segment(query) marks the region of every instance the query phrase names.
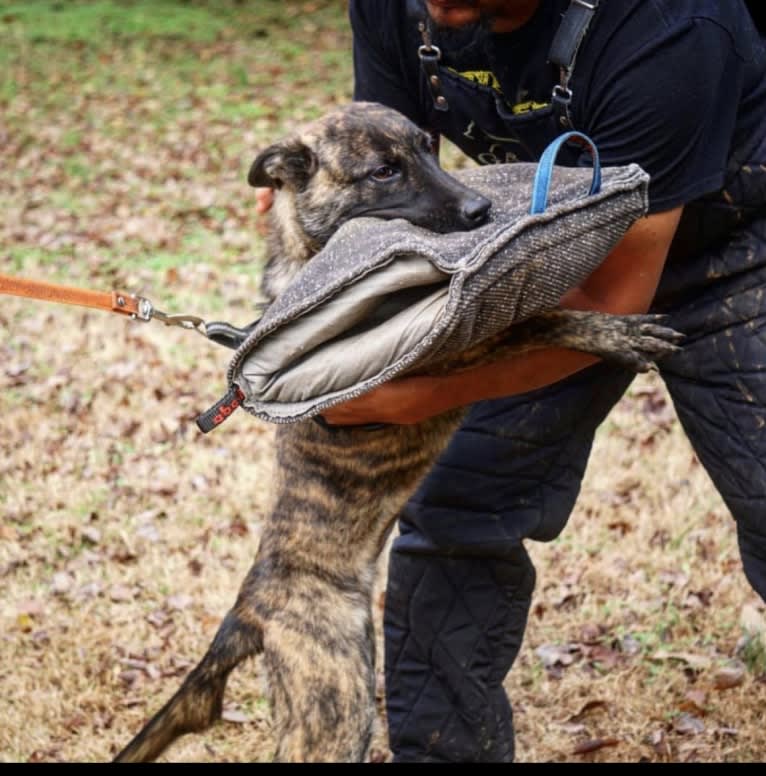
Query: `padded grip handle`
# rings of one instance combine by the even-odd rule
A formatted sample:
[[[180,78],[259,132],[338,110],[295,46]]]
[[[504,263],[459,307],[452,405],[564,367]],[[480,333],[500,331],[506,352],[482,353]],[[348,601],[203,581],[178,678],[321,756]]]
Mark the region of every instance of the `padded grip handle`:
[[[550,143],[541,156],[538,165],[533,184],[532,200],[530,214],[534,215],[543,213],[547,207],[549,190],[555,161],[561,148],[566,142],[575,141],[581,144],[589,151],[593,161],[593,176],[589,195],[597,194],[601,187],[601,174],[599,156],[595,143],[587,136],[573,130],[560,136]]]

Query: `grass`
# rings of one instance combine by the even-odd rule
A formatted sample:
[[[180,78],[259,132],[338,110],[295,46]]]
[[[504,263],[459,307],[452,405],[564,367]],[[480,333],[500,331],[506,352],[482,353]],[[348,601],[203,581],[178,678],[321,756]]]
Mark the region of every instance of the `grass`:
[[[233,23],[230,14],[233,9],[224,5],[224,15],[217,11],[212,3],[207,6],[172,2],[138,0],[118,3],[106,0],[100,2],[51,0],[38,2],[10,3],[3,5],[3,20],[7,33],[15,39],[33,44],[45,43],[66,44],[79,43],[88,44],[104,37],[117,41],[144,38],[166,38],[200,42],[212,42],[228,23]]]
[[[230,354],[189,333],[117,319],[95,312],[6,298],[0,305],[0,628],[0,761],[107,761],[164,701],[203,652],[251,562],[270,495],[273,427],[244,416],[203,438],[192,420],[221,394]],[[350,38],[342,0],[31,2],[0,2],[0,271],[97,288],[119,287],[147,295],[162,309],[246,323],[254,318],[263,248],[246,173],[257,151],[332,104],[349,99],[351,90]],[[764,609],[743,578],[730,516],[696,460],[671,410],[660,410],[665,388],[652,376],[640,378],[600,430],[575,512],[566,531],[550,544],[529,544],[539,575],[526,640],[506,686],[514,702],[519,761],[761,761],[766,755],[762,733],[766,664],[762,638],[745,633],[739,621],[746,610],[762,618]],[[165,759],[176,761],[269,761],[274,750],[260,664],[256,660],[235,672],[226,701],[234,720],[177,743]],[[536,650],[547,645],[572,645],[572,663],[545,669]],[[746,666],[740,685],[716,690],[716,672],[732,659]],[[372,756],[386,759],[385,715],[381,706]],[[578,755],[576,745],[597,737],[619,739],[615,745]],[[701,733],[684,732],[683,713],[694,713],[705,727]],[[449,144],[443,151],[448,167],[465,163]]]

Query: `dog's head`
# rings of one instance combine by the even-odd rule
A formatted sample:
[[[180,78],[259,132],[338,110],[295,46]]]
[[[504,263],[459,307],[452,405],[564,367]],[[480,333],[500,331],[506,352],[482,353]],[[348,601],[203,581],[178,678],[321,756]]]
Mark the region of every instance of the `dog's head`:
[[[302,131],[262,151],[252,164],[248,178],[250,185],[275,189],[273,228],[281,233],[282,252],[295,263],[302,245],[304,261],[318,251],[343,222],[358,216],[371,216],[388,219],[401,218],[433,231],[446,232],[471,229],[484,222],[491,205],[489,200],[465,186],[440,168],[433,150],[431,136],[395,110],[373,103],[359,103],[347,105],[306,126]]]

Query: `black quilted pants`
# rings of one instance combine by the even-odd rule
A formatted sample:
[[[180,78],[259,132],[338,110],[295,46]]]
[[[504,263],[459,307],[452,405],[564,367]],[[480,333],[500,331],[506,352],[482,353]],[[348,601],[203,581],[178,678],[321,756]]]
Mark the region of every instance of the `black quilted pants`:
[[[401,514],[401,533],[392,547],[384,626],[388,717],[391,747],[396,761],[512,761],[514,752],[512,713],[502,683],[520,648],[536,574],[522,543],[524,539],[551,540],[563,529],[577,496],[595,430],[629,385],[632,375],[602,363],[556,385],[516,398],[476,404],[433,470]],[[655,307],[669,315],[669,324],[688,335],[682,352],[659,365],[684,428],[699,457],[735,518],[744,570],[754,589],[766,599],[766,219],[737,234],[725,250],[708,252],[702,259],[668,264]]]

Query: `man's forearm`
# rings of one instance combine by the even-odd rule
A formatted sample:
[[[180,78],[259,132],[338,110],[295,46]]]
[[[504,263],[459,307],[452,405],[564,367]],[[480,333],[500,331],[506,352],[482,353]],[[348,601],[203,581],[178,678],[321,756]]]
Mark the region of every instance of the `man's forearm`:
[[[325,418],[331,423],[345,425],[379,422],[402,424],[413,424],[455,408],[469,405],[477,401],[518,394],[537,389],[566,377],[598,361],[597,357],[588,354],[557,348],[546,348],[521,354],[510,358],[440,377],[420,376],[395,380],[357,398],[326,411]]]
[[[461,406],[481,400],[516,395],[541,388],[571,375],[598,362],[599,358],[590,354],[559,348],[544,348],[523,353],[498,361],[446,376],[443,380],[443,390],[446,394],[445,400],[453,406]]]

